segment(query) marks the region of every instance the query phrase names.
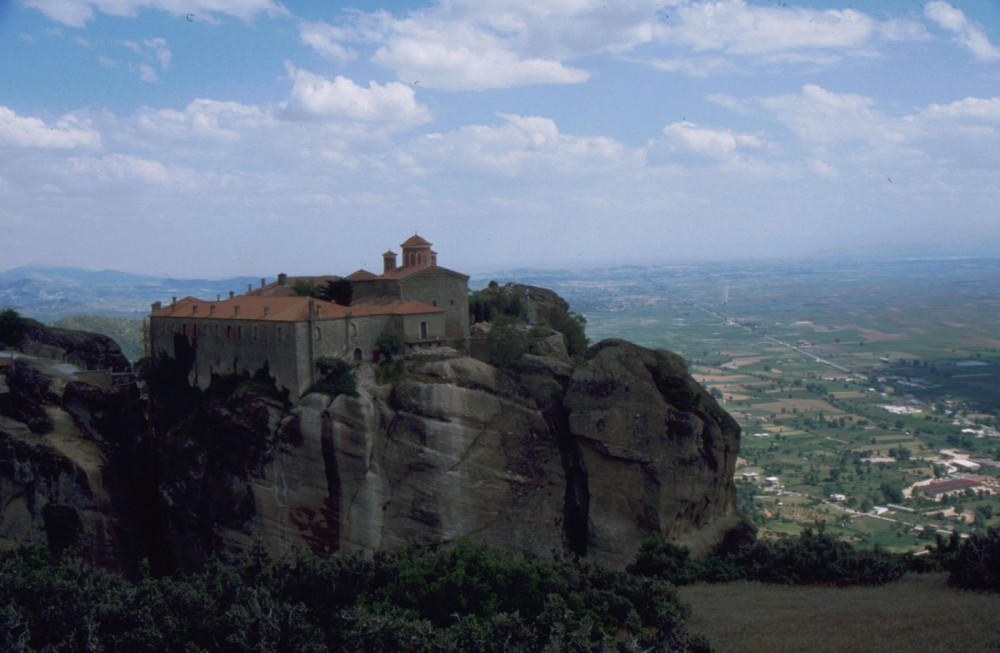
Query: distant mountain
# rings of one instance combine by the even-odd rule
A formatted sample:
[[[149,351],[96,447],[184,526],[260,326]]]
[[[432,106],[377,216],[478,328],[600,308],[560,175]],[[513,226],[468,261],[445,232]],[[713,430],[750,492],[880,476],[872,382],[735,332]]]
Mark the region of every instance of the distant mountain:
[[[260,277],[238,277],[214,280],[161,278],[112,270],[95,271],[69,267],[27,266],[0,272],[0,306],[14,308],[24,315],[48,323],[73,315],[95,315],[138,318],[148,313],[151,304],[155,301],[168,301],[173,297],[191,296],[209,298],[232,291],[243,292],[248,284],[259,284]]]

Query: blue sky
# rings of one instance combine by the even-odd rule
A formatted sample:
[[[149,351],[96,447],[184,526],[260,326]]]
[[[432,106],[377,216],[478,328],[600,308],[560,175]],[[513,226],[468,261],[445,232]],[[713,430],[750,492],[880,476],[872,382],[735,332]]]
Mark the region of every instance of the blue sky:
[[[521,0],[417,2],[283,2],[269,0],[0,0],[0,269],[45,263],[179,276],[315,274],[380,268],[381,255],[416,231],[434,243],[442,265],[473,273],[516,267],[563,267],[798,256],[871,245],[914,244],[945,254],[1000,255],[1000,2],[883,2],[695,0]]]

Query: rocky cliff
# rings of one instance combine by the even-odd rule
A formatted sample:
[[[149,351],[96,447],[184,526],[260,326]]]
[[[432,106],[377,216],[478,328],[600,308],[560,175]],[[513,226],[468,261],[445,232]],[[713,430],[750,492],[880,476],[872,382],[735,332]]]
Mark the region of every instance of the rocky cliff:
[[[553,335],[518,359],[508,372],[444,349],[408,356],[390,377],[370,363],[353,368],[357,393],[334,396],[315,392],[293,401],[276,391],[265,369],[253,377],[218,378],[205,393],[187,386],[186,360],[162,361],[149,372],[151,421],[147,427],[136,385],[102,384],[86,371],[115,362],[114,348],[105,339],[55,333],[33,338],[0,387],[0,545],[47,543],[55,549],[73,545],[104,564],[129,564],[146,556],[162,568],[198,563],[214,552],[243,548],[258,540],[275,555],[303,546],[321,554],[387,551],[418,541],[441,543],[468,537],[510,551],[586,556],[614,566],[627,565],[646,535],[658,534],[701,551],[727,538],[751,532],[735,507],[734,468],[739,445],[739,427],[690,376],[678,356],[611,339],[591,347],[582,361],[572,362]],[[536,306],[565,311],[555,299],[536,293]]]
[[[53,329],[28,321],[23,338],[0,354],[9,364],[0,378],[0,547],[28,544],[45,544],[55,551],[72,546],[92,561],[116,567],[130,551],[138,555],[146,546],[133,538],[136,528],[120,528],[139,497],[129,492],[135,485],[127,477],[134,468],[122,456],[132,456],[146,426],[141,400],[134,382],[115,386],[107,368],[128,369],[129,365],[113,341],[99,335]]]
[[[244,379],[228,397],[208,397],[193,415],[160,439],[161,494],[171,546],[183,562],[258,539],[276,555],[304,545],[321,554],[396,549],[414,541],[437,542],[469,537],[509,551],[585,555],[618,567],[628,563],[645,537],[656,533],[702,551],[734,534],[747,535],[748,527],[735,508],[733,474],[739,443],[739,427],[687,373],[679,357],[618,341],[604,341],[591,349],[585,361],[575,366],[551,357],[524,355],[512,376],[455,352],[410,356],[401,379],[379,385],[373,365],[356,367],[357,396],[312,394],[286,405],[259,379]]]

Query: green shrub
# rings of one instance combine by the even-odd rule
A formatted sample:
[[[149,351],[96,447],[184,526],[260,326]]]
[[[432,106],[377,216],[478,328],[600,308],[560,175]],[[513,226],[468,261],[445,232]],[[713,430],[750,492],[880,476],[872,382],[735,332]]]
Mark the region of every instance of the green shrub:
[[[963,540],[956,533],[946,540],[939,537],[933,555],[939,560],[942,567],[949,572],[949,583],[957,587],[995,592],[1000,591],[1000,530],[991,528],[985,533],[976,533]]]
[[[370,560],[334,556],[324,561],[306,552],[278,561],[271,560],[257,547],[228,561],[213,557],[200,570],[155,578],[142,568],[133,579],[92,568],[72,553],[53,559],[42,549],[0,552],[0,650],[119,651],[442,651],[580,651],[642,650],[707,651],[709,646],[686,630],[687,612],[666,582],[570,561],[506,556],[486,547],[460,543],[451,550],[412,547],[395,554],[378,553]]]
[[[15,345],[19,343],[23,337],[26,327],[25,321],[15,309],[7,308],[0,311],[0,343],[11,345]]]

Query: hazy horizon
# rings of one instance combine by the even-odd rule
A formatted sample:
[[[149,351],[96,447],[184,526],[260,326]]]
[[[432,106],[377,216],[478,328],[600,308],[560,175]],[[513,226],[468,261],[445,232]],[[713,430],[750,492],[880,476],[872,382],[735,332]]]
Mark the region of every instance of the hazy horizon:
[[[793,258],[893,245],[951,256],[1000,257],[1000,3],[689,0],[640,0],[623,5],[574,0],[548,5],[524,1],[419,0],[370,3],[256,0],[143,0],[14,1],[0,5],[0,194],[1,266],[51,265],[192,278],[379,270],[383,253],[417,232],[433,243],[442,266],[476,274],[515,268],[549,269]]]

